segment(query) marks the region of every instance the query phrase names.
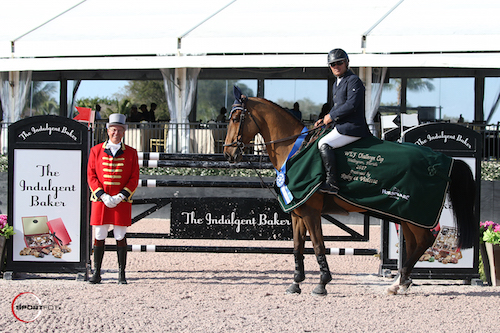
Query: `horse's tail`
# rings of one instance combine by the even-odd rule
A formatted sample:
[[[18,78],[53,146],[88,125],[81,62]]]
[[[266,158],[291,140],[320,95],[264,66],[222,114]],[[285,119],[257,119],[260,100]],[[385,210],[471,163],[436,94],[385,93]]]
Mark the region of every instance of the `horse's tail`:
[[[451,181],[450,185],[449,196],[454,214],[458,231],[458,245],[462,248],[471,248],[475,243],[478,237],[478,233],[479,227],[475,221],[474,212],[476,193],[476,184],[469,166],[463,160],[454,160],[451,175]]]

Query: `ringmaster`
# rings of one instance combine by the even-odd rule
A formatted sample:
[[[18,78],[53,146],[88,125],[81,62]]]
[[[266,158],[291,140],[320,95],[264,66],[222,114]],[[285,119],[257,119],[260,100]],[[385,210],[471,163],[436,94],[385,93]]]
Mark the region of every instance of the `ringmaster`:
[[[125,271],[127,255],[127,244],[126,237],[127,227],[131,225],[132,196],[138,186],[139,174],[138,156],[136,150],[122,142],[127,127],[125,115],[116,113],[109,116],[107,127],[108,140],[92,147],[89,156],[87,178],[91,193],[91,219],[90,223],[94,228],[95,241],[93,250],[94,256],[94,272],[89,282],[93,284],[101,283],[101,268],[105,247],[105,242],[110,226],[113,226],[114,239],[116,239],[119,270],[118,284],[126,284]]]

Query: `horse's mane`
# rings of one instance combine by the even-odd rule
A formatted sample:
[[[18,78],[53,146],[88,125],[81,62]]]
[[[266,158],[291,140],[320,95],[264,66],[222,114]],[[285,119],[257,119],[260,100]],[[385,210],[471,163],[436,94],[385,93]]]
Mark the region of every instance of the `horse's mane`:
[[[268,100],[264,98],[258,97],[253,97],[254,100],[261,102],[265,104],[269,104],[276,107],[277,108],[288,117],[289,117],[297,122],[302,125],[303,125],[303,122],[294,116],[284,108],[278,104],[272,101]]]

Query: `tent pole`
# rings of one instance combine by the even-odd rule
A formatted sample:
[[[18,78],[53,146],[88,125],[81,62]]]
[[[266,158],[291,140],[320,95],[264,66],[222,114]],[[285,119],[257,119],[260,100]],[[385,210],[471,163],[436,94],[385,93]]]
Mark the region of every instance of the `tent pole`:
[[[484,97],[485,81],[485,77],[483,74],[476,72],[475,79],[474,94],[475,92],[474,103],[474,123],[482,123],[484,120]]]

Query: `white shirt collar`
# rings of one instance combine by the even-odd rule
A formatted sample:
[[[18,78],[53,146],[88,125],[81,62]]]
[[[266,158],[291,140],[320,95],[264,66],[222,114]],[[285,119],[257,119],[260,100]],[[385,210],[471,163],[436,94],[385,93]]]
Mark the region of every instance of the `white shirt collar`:
[[[121,142],[117,144],[111,143],[113,142],[108,141],[106,145],[106,148],[110,149],[110,150],[114,157],[115,156],[117,151],[121,148]]]

